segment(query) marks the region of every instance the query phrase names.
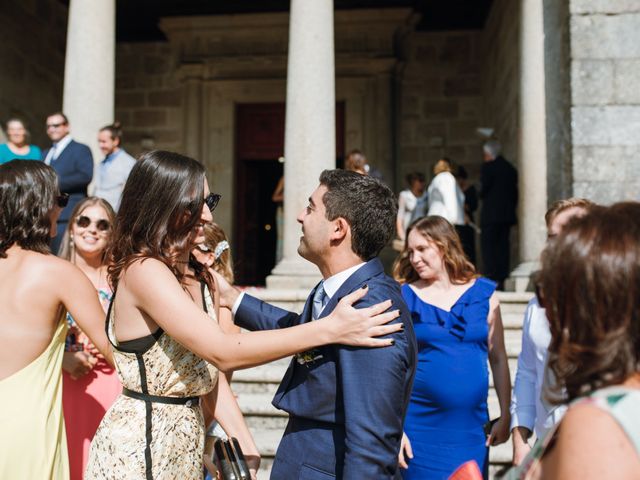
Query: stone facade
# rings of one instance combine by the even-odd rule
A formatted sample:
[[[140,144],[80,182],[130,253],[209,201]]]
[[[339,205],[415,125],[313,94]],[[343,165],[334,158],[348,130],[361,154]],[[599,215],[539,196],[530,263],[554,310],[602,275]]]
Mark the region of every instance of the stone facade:
[[[464,165],[472,179],[477,178],[480,167],[480,140],[475,131],[483,122],[480,32],[414,32],[405,39],[404,63],[399,80],[399,112],[397,120],[398,136],[398,179],[396,186],[398,190],[405,188],[404,178],[409,172],[417,171],[425,173],[428,179],[432,177],[432,169],[437,160],[443,156],[449,157],[457,164]]]
[[[481,72],[482,90],[482,126],[494,128],[495,134],[502,144],[505,157],[515,163],[517,159],[518,147],[517,143],[518,135],[520,56],[520,26],[518,20],[520,16],[520,2],[509,0],[494,0],[491,10],[480,39],[482,47],[482,60],[479,66]]]
[[[0,18],[0,40],[3,46],[0,50],[0,63],[2,70],[0,77],[0,120],[3,124],[9,117],[16,116],[25,120],[31,133],[31,142],[43,147],[50,145],[44,127],[47,114],[62,109],[62,99],[67,13],[67,8],[58,0],[26,0],[18,2],[4,2],[2,14]]]
[[[570,0],[571,56],[571,110],[573,195],[586,197],[598,202],[609,203],[625,199],[640,200],[640,95],[638,85],[640,72],[640,3],[632,0],[609,2],[602,0]]]
[[[118,44],[116,52],[116,81],[115,118],[122,123],[124,147],[130,154],[136,156],[146,150],[157,149],[184,151],[183,130],[183,94],[177,79],[174,59],[168,44],[159,42],[149,43]]]

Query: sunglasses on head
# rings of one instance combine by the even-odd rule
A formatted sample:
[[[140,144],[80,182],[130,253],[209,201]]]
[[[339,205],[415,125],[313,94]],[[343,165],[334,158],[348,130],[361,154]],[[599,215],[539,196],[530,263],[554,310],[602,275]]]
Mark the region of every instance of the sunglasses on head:
[[[89,227],[93,221],[92,219],[86,216],[79,216],[76,220],[76,224],[78,227],[85,228]],[[103,232],[110,230],[110,224],[108,220],[104,219],[100,219],[95,222],[96,228],[98,231]]]
[[[205,203],[211,212],[213,212],[217,206],[221,198],[221,194],[210,193],[204,200]]]
[[[69,199],[69,194],[67,193],[60,193],[60,194],[56,196],[56,202],[57,206],[61,208],[65,208],[67,206]]]

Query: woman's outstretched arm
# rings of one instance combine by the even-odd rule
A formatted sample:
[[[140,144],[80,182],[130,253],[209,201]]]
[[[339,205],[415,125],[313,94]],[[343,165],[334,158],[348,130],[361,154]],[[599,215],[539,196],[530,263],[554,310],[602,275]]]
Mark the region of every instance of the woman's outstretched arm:
[[[201,357],[214,364],[221,370],[239,369],[259,365],[322,345],[337,343],[365,347],[383,347],[393,344],[392,339],[378,339],[373,337],[383,336],[398,331],[402,324],[384,325],[399,315],[398,311],[385,312],[391,305],[390,301],[361,309],[354,309],[351,305],[366,294],[367,289],[362,289],[343,298],[332,314],[322,319],[298,326],[271,331],[254,332],[238,334],[225,334],[216,322],[212,321],[207,314],[198,308],[182,288],[166,265],[156,259],[145,259],[130,266],[120,281],[119,288],[125,288],[131,296],[136,307],[177,341]]]

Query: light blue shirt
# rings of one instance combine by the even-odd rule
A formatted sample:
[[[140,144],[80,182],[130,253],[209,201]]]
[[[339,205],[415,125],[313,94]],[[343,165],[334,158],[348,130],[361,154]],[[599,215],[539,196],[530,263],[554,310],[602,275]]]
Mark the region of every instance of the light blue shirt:
[[[116,212],[119,208],[122,192],[131,170],[135,164],[136,160],[122,149],[119,149],[115,152],[108,155],[99,165],[96,182],[95,196],[102,198],[108,201]]]

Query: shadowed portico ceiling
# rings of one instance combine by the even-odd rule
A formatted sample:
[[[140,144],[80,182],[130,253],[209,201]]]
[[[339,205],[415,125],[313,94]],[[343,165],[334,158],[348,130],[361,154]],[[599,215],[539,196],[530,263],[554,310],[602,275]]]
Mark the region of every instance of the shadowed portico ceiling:
[[[160,17],[198,15],[222,15],[251,13],[288,12],[290,2],[286,0],[161,0],[117,0],[117,41],[152,41],[165,40],[165,36],[158,27]],[[416,29],[424,31],[481,29],[484,25],[492,0],[334,0],[335,7],[340,10],[382,8],[394,8],[409,7],[420,13],[422,18]]]

